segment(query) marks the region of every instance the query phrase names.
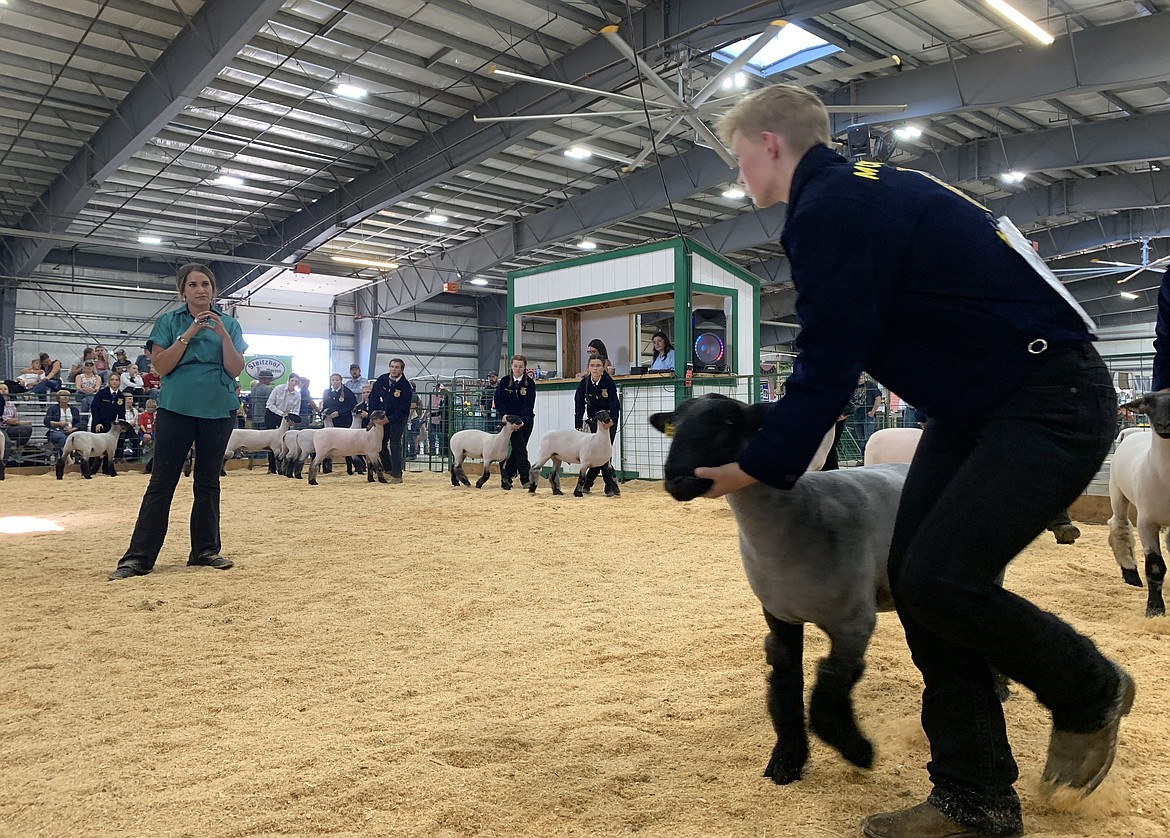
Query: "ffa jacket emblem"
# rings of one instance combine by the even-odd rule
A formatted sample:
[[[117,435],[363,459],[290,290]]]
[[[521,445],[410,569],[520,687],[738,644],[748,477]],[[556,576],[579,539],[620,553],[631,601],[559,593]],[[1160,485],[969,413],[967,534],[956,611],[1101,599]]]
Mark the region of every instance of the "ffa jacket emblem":
[[[527,390],[527,388],[523,387],[519,391],[521,396],[526,396]]]
[[[401,390],[395,390],[392,395],[396,398],[401,397]]]
[[[607,389],[601,389],[601,398],[606,399],[608,399],[608,393]]]

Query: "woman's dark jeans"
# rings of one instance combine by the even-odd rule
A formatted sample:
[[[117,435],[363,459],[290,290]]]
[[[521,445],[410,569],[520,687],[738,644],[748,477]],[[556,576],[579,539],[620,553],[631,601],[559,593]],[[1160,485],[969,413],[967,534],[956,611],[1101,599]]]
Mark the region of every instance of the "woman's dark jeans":
[[[1058,618],[996,584],[996,576],[1087,486],[1107,453],[1115,431],[1116,397],[1110,375],[1091,344],[1051,350],[1036,359],[1027,382],[968,429],[929,420],[907,477],[892,542],[889,569],[892,591],[912,655],[924,678],[922,722],[931,746],[930,777],[935,787],[932,800],[968,823],[1011,808],[1018,821],[1019,805],[1012,785],[1019,775],[1008,742],[1002,710],[993,686],[992,668],[1033,691],[1039,701],[1052,711],[1054,724],[1069,730],[1094,730],[1116,689],[1116,673],[1091,642]]]
[[[141,573],[149,572],[154,566],[167,534],[170,508],[188,451],[195,444],[193,479],[194,498],[190,521],[191,550],[187,561],[196,562],[218,555],[220,551],[220,471],[229,437],[236,424],[234,415],[218,419],[199,418],[160,409],[156,411],[155,440],[151,478],[141,505],[129,548],[119,563],[119,567],[128,566]]]

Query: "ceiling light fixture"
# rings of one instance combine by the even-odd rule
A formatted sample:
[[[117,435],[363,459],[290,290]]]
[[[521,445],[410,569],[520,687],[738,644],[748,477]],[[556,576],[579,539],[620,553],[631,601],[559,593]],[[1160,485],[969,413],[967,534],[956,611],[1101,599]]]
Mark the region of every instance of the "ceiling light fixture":
[[[230,175],[220,175],[213,183],[217,185],[222,185],[226,186],[239,187],[243,186],[245,182],[242,178]]]
[[[582,240],[577,243],[576,248],[584,250],[595,250],[597,247],[597,243],[590,240]]]
[[[340,263],[364,267],[376,268],[386,270],[394,270],[398,268],[398,264],[390,262],[374,261],[368,259],[340,256],[330,256],[332,260]]]
[[[1128,300],[1134,300],[1138,299],[1139,295],[1135,293],[1126,291],[1123,291],[1118,294],[1121,298]]]
[[[151,235],[138,235],[137,241],[141,244],[154,245],[158,245],[162,244],[162,239],[159,237]]]
[[[365,98],[369,90],[353,85],[341,83],[335,86],[333,91],[336,95],[348,98],[355,99]]]
[[[592,152],[588,149],[580,146],[574,146],[563,152],[565,156],[575,159],[583,160],[592,156]]]
[[[923,132],[920,128],[912,124],[908,124],[895,129],[894,133],[897,137],[904,140],[912,140],[921,137]]]
[[[1014,184],[1022,182],[1026,176],[1025,173],[1017,171],[1010,171],[999,174],[999,179],[1005,184]]]
[[[447,216],[436,213],[431,213],[424,218],[427,222],[439,224],[447,222],[449,219]]]
[[[485,286],[489,284],[488,280],[481,277],[476,277],[469,280],[470,284],[478,286]]]
[[[1025,15],[1004,0],[985,0],[988,6],[1004,18],[1042,45],[1051,45],[1054,41],[1054,37]]]
[[[722,197],[731,200],[739,200],[745,198],[746,194],[743,190],[733,187],[722,192]]]

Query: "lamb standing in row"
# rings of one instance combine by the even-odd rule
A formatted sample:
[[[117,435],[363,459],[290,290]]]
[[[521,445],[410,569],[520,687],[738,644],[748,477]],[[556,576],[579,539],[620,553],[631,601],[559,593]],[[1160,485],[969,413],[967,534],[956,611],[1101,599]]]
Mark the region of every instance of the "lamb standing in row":
[[[288,414],[283,417],[277,428],[262,430],[236,428],[231,431],[224,457],[225,462],[232,457],[246,452],[271,451],[276,451],[280,440],[291,427],[300,421],[300,417],[295,414]],[[225,470],[221,468],[221,477],[225,474]]]
[[[1110,468],[1109,487],[1112,515],[1109,521],[1109,543],[1127,584],[1142,587],[1142,581],[1135,562],[1133,531],[1129,518],[1130,505],[1137,507],[1137,529],[1145,556],[1145,567],[1148,586],[1146,617],[1165,616],[1163,589],[1166,564],[1158,542],[1162,529],[1170,526],[1170,392],[1158,391],[1126,404],[1123,408],[1147,414],[1154,433],[1134,433],[1122,439],[1112,459]],[[1170,534],[1166,546],[1170,552]]]
[[[129,423],[120,419],[114,421],[108,431],[97,433],[82,431],[74,431],[66,440],[61,455],[56,464],[55,471],[57,480],[62,480],[70,458],[77,457],[84,479],[91,479],[92,471],[100,464],[103,473],[112,476],[117,476],[114,464],[119,439],[123,433],[132,430]]]
[[[612,445],[608,429],[613,425],[609,411],[599,410],[594,416],[598,429],[591,434],[575,430],[556,430],[545,433],[540,440],[538,454],[530,471],[528,487],[530,494],[535,494],[541,469],[551,458],[552,468],[549,480],[554,495],[562,495],[559,479],[559,469],[562,462],[579,463],[578,481],[573,493],[575,497],[583,497],[582,487],[587,471],[594,467],[600,468],[607,498],[621,495],[611,463]]]
[[[764,774],[779,785],[799,780],[808,755],[803,696],[803,624],[814,623],[831,638],[831,650],[820,662],[807,714],[812,731],[850,762],[867,769],[873,765],[873,746],[857,726],[850,692],[863,674],[865,653],[876,624],[876,612],[894,609],[886,569],[895,518],[908,466],[884,465],[871,467],[805,473],[791,490],[779,491],[760,482],[726,495],[739,527],[741,557],[750,587],[762,604],[770,632],[763,645],[770,667],[767,707],[778,739]],[[712,481],[692,476],[697,466],[713,467],[736,461],[751,436],[761,427],[768,404],[747,404],[714,394],[682,402],[673,413],[656,413],[649,420],[655,428],[673,438],[664,468],[666,490],[680,502],[699,497],[709,489]]]
[[[383,437],[388,420],[385,411],[375,410],[368,415],[368,428],[324,428],[317,430],[314,440],[316,454],[309,470],[308,485],[318,485],[316,478],[320,464],[326,459],[348,456],[362,456],[366,462],[367,482],[373,483],[376,470],[378,483],[387,483],[380,456]]]
[[[481,459],[483,463],[483,473],[475,485],[478,490],[486,483],[490,476],[490,469],[492,464],[500,465],[501,488],[509,491],[512,487],[511,481],[505,476],[502,465],[509,455],[509,443],[514,432],[525,426],[520,416],[506,415],[502,419],[503,426],[499,433],[494,434],[475,429],[466,429],[458,432],[451,436],[449,443],[452,459],[450,470],[452,486],[464,485],[469,487],[470,483],[463,470],[462,465],[466,458]],[[521,475],[522,483],[528,483],[528,475]]]

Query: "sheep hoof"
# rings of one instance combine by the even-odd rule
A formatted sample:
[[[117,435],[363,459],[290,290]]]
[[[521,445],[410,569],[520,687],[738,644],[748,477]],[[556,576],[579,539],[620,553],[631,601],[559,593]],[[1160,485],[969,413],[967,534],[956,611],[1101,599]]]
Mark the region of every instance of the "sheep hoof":
[[[552,494],[557,495],[564,495],[564,492],[558,488],[555,488],[552,490]]]
[[[1166,612],[1164,605],[1160,606],[1154,605],[1156,606],[1148,606],[1144,615],[1148,618],[1164,617]]]
[[[318,483],[314,478],[310,478],[308,481],[308,485],[315,485],[313,486],[319,485]]]
[[[1129,585],[1140,588],[1144,586],[1140,576],[1136,568],[1122,568],[1122,577],[1124,582]]]
[[[576,490],[572,493],[574,497],[580,498],[584,496],[584,493],[580,490]]]
[[[778,785],[786,785],[800,780],[802,776],[802,771],[808,755],[807,744],[804,744],[802,748],[793,748],[794,753],[785,753],[783,746],[777,744],[774,748],[768,764],[762,775],[768,778]]]

